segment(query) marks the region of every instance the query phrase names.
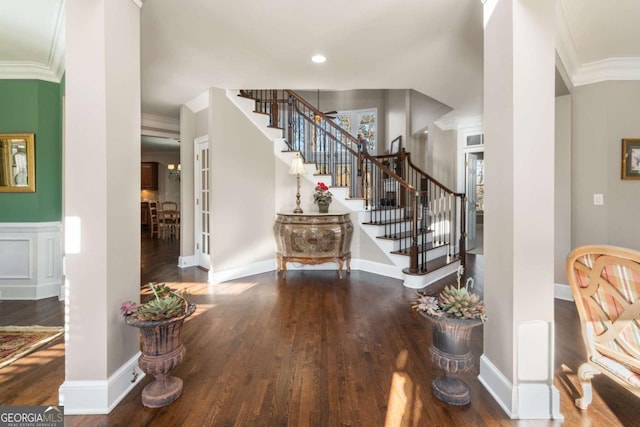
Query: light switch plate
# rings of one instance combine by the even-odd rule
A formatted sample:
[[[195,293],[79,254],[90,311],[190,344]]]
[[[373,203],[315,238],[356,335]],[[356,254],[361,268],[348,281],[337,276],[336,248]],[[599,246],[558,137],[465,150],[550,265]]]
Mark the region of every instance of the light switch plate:
[[[599,206],[605,205],[604,204],[604,195],[602,194],[594,194],[593,197],[593,201],[594,205]]]

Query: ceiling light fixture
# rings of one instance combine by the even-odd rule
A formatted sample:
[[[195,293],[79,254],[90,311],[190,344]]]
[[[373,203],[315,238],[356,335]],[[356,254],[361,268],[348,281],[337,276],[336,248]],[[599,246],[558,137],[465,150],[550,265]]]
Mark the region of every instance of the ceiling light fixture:
[[[312,62],[317,63],[322,63],[326,62],[326,58],[324,55],[320,54],[317,54],[311,57]]]

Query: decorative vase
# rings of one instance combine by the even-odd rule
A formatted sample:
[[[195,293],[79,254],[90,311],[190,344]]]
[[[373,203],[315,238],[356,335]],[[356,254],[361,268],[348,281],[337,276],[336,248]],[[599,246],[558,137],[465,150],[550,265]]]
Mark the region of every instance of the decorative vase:
[[[474,366],[474,358],[470,351],[470,338],[472,329],[482,324],[482,320],[472,319],[459,319],[431,316],[421,313],[432,322],[432,344],[429,349],[430,358],[433,363],[444,371],[444,375],[435,378],[432,382],[432,391],[437,398],[449,404],[456,405],[465,405],[471,402],[470,387],[456,376],[468,371]]]
[[[320,213],[328,213],[328,211],[330,203],[318,201],[319,214]]]
[[[139,328],[142,334],[143,347],[142,354],[137,361],[142,371],[155,377],[154,381],[146,385],[142,392],[142,402],[145,407],[156,408],[165,406],[177,400],[181,395],[183,387],[183,381],[179,378],[170,376],[169,372],[182,362],[186,351],[181,339],[181,333],[184,320],[194,312],[196,307],[194,303],[189,303],[186,312],[183,316],[156,321],[152,320],[146,321],[140,320],[131,315],[125,318],[127,324]]]

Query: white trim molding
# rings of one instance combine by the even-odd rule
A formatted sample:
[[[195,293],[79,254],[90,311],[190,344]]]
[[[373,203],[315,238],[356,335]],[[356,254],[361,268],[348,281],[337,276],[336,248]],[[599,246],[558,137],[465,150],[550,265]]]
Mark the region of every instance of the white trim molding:
[[[477,378],[480,382],[511,419],[548,419],[563,420],[564,418],[559,411],[559,392],[553,385],[538,383],[521,382],[516,388],[489,359],[484,353],[480,358],[480,374]]]
[[[140,351],[124,364],[112,375],[107,380],[89,381],[66,381],[59,387],[59,403],[64,409],[66,415],[95,414],[107,414],[145,377],[145,373],[138,368],[138,360]]]
[[[585,64],[583,64],[572,76],[572,82],[574,86],[580,86],[599,82],[617,80],[640,80],[640,58],[610,58]]]
[[[179,256],[178,261],[178,267],[181,268],[185,268],[197,266],[196,259],[197,258],[193,255],[189,255],[191,256]]]
[[[486,355],[482,354],[480,358],[480,373],[478,377],[479,381],[492,396],[510,418],[514,418],[515,398],[513,391],[514,389],[513,385],[492,362],[488,359]]]
[[[25,300],[36,300],[56,296],[61,298],[60,291],[62,284],[62,248],[61,239],[62,227],[61,222],[45,222],[41,223],[0,223],[0,253],[7,254],[0,258],[0,299]]]
[[[46,62],[20,61],[0,61],[0,79],[32,79],[48,81],[59,83],[61,80],[65,70],[65,60],[64,56],[65,52],[65,0],[59,0],[59,6],[58,13],[55,19],[55,29],[52,35]]]
[[[143,114],[141,117],[141,134],[147,136],[178,138],[180,137],[180,122],[176,119],[153,115]]]
[[[640,58],[625,58],[613,57],[589,63],[583,63],[580,61],[575,41],[568,23],[567,14],[563,1],[557,1],[556,6],[556,51],[573,86],[578,86],[613,80],[640,80]]]
[[[211,284],[215,284],[246,277],[252,275],[259,274],[275,270],[276,263],[275,259],[266,260],[257,262],[236,268],[232,268],[227,270],[217,271],[210,269],[208,275],[208,282]]]

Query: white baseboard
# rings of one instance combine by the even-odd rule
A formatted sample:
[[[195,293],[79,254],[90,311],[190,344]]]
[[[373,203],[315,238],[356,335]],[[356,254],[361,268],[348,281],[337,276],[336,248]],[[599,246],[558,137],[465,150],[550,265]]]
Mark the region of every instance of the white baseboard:
[[[208,281],[213,284],[241,278],[253,275],[276,270],[276,261],[273,259],[263,261],[237,268],[220,271],[209,270],[209,277]],[[403,275],[399,268],[390,264],[384,264],[362,259],[351,259],[351,270],[359,270],[397,279],[402,279]],[[287,264],[287,271],[300,270],[337,270],[338,264],[334,262],[312,265],[291,262]],[[346,272],[346,266],[343,266],[343,273]]]
[[[560,412],[560,400],[558,390],[552,385],[541,383],[522,383],[515,387],[483,353],[480,358],[480,373],[478,379],[510,418],[515,419],[551,419],[560,420],[564,419]]]
[[[262,261],[236,268],[219,271],[214,271],[214,269],[210,269],[208,275],[208,282],[212,284],[220,283],[245,277],[270,271],[274,271],[276,268],[276,263],[275,259]]]
[[[190,256],[180,256],[178,259],[178,267],[180,268],[184,268],[197,266],[196,258],[194,254]]]
[[[554,297],[557,299],[574,302],[574,300],[570,286],[566,284],[562,284],[556,283],[554,286]]]
[[[558,390],[552,385],[540,383],[526,383],[518,385],[517,389],[518,403],[518,419],[546,419],[563,420],[564,418],[560,413],[560,398]]]
[[[515,418],[514,410],[515,406],[514,391],[512,384],[483,353],[480,358],[480,373],[478,379],[510,418]]]
[[[65,415],[96,414],[108,414],[146,375],[138,368],[138,359],[141,353],[138,352],[105,381],[66,381],[59,387],[59,404],[64,407]],[[137,375],[134,380],[134,370]]]
[[[355,259],[351,261],[351,266],[352,270],[358,270],[393,278],[403,280],[403,274],[400,268],[392,264],[385,264],[367,260],[365,259]]]

